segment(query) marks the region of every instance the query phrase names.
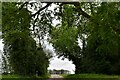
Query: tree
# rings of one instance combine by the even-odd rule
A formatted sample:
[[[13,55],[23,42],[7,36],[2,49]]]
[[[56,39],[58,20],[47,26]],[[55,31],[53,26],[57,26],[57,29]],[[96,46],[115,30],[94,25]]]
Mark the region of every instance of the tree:
[[[119,65],[119,53],[118,55],[119,49],[119,45],[118,47],[119,41],[119,27],[118,29],[119,22],[118,18],[119,8],[119,3],[101,3],[100,5],[96,4],[98,9],[94,9],[97,8],[94,6],[95,8],[87,6],[88,7],[91,9],[86,9],[84,10],[88,10],[89,14],[93,15],[89,19],[87,16],[87,19],[80,17],[80,19],[76,19],[74,11],[75,10],[73,6],[67,6],[65,10],[65,8],[63,9],[62,22],[61,26],[56,26],[58,27],[53,28],[53,32],[51,33],[52,37],[51,35],[53,46],[55,47],[56,51],[59,56],[63,56],[69,59],[70,60],[72,60],[76,67],[76,73],[94,73],[119,74],[119,72],[117,72]],[[79,43],[76,43],[78,36],[82,41],[83,47],[79,47],[78,44]],[[74,26],[72,25],[77,23],[73,21],[75,20],[81,20],[85,23],[78,22],[80,25],[78,25]],[[93,4],[85,3],[82,4],[84,5],[88,4],[91,6],[93,6]],[[78,48],[74,46],[74,45],[78,46]],[[114,49],[112,52],[111,50],[114,48]],[[70,29],[72,26],[72,30]],[[79,67],[77,70],[77,66]],[[79,26],[82,26],[82,29],[81,27]],[[76,29],[76,31],[73,30]],[[72,52],[75,51],[75,53]],[[75,50],[78,49],[77,51]],[[76,33],[77,31],[77,35]],[[71,55],[72,53],[72,57]],[[77,12],[76,13],[77,15]],[[64,14],[65,13],[67,14]]]
[[[78,17],[80,15],[75,11],[75,7],[70,5],[64,5],[61,17],[61,24],[55,27],[53,27],[51,34],[51,42],[52,42],[56,52],[59,57],[64,56],[64,57],[70,59],[68,60],[72,60],[74,65],[75,65],[76,69],[75,67],[76,71],[75,72],[76,74],[80,73],[81,68],[80,64],[81,66],[81,60],[83,55],[85,51],[84,48],[85,50],[85,36],[84,36],[86,33],[84,26],[84,21],[88,19],[86,19],[85,18],[85,17],[82,16]],[[83,41],[83,45],[84,47],[79,46],[78,43],[79,45],[78,40],[78,38]],[[84,19],[85,19],[82,23],[81,21]],[[82,17],[82,20],[81,19]]]
[[[88,53],[87,58],[92,61],[87,63],[86,62],[87,67],[92,68],[93,66],[93,69],[89,70],[86,71],[92,71],[90,72],[95,71],[97,73],[118,74],[119,74],[118,69],[119,71],[119,56],[120,58],[119,53],[119,40],[120,40],[119,36],[119,32],[118,32],[119,30],[118,25],[119,27],[119,22],[118,18],[119,10],[118,11],[119,7],[118,8],[119,4],[120,3],[102,3],[100,8],[98,9],[97,14],[93,16],[93,20],[91,20],[88,26],[92,29],[91,30],[90,34],[88,38]],[[89,65],[87,64],[92,63]],[[94,65],[94,66],[91,65],[95,64]]]
[[[43,75],[47,73],[47,68],[49,63],[48,59],[49,59],[43,50],[44,49],[40,46],[41,45],[37,46],[36,42],[31,35],[31,29],[30,31],[31,24],[30,24],[32,19],[30,14],[31,14],[27,9],[26,7],[22,7],[22,8],[18,6],[22,4],[23,3],[3,3],[2,10],[3,10],[2,14],[3,24],[2,22],[3,26],[2,31],[3,35],[4,45],[8,47],[3,49],[6,50],[7,50],[7,54],[9,55],[9,62],[13,69],[14,73],[19,74],[25,76],[32,76],[37,74],[39,75]]]
[[[38,73],[38,75],[41,75],[45,73],[48,66],[48,58],[44,53],[42,48],[41,41],[44,40],[45,36],[49,36],[50,40],[49,42],[52,43],[58,56],[63,56],[67,59],[72,60],[76,67],[76,73],[104,73],[119,74],[119,69],[120,63],[119,56],[120,58],[119,51],[119,35],[120,31],[119,26],[120,21],[119,20],[119,3],[70,3],[72,5],[65,5],[69,3],[61,3],[55,4],[59,6],[55,8],[54,11],[48,9],[48,7],[53,4],[52,3],[48,3],[44,6],[41,8],[34,8],[38,10],[33,14],[27,9],[26,5],[32,5],[28,2],[21,5],[21,6],[23,6],[18,9],[19,6],[14,6],[17,4],[11,4],[8,10],[9,14],[8,13],[7,15],[5,11],[7,7],[3,6],[3,21],[4,25],[3,30],[3,36],[5,44],[6,45],[8,46],[8,50],[12,59],[10,59],[13,68],[16,72],[21,73],[20,71],[21,67],[23,69],[25,74],[31,73],[29,75],[33,74]],[[15,63],[15,59],[19,62],[18,60],[21,59],[21,63],[24,64],[22,62],[29,63],[24,65],[17,68],[18,64],[17,62]],[[57,26],[53,26],[52,24],[54,19],[56,19],[60,21],[61,22]],[[45,61],[43,65],[42,65],[35,61],[38,61],[40,56],[45,56],[41,58],[41,62]],[[8,23],[8,16],[10,16],[13,15],[16,17],[10,17],[10,18]],[[23,55],[13,59],[15,58],[12,58],[17,56],[16,54]],[[80,46],[78,40],[80,40],[82,45],[83,46]],[[35,46],[37,42],[39,46]],[[35,39],[39,40],[35,42],[34,38]],[[14,39],[13,36],[17,36]],[[33,70],[29,69],[33,67]],[[16,44],[17,42],[21,44]],[[20,54],[21,52],[25,54]],[[32,66],[34,64],[37,66]],[[10,27],[13,26],[15,27]],[[37,54],[40,53],[42,54]],[[35,59],[32,58],[34,57]],[[32,61],[33,63],[30,62]]]

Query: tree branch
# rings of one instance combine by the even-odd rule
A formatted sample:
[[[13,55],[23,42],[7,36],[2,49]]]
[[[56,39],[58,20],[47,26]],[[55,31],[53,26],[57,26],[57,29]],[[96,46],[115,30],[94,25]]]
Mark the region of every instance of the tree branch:
[[[39,9],[35,14],[34,14],[30,16],[35,16],[36,14],[41,13],[39,12],[50,6],[52,3],[47,3],[47,5]]]
[[[22,4],[19,9],[20,10],[27,4],[29,3],[27,2],[26,2]]]
[[[87,18],[88,18],[88,19],[92,17],[81,9],[80,4],[79,2],[64,2],[60,5],[69,4],[73,4],[76,8],[77,12],[81,15],[82,15]]]
[[[74,3],[74,7],[75,6],[77,11],[78,11],[80,15],[82,15],[87,18],[89,18],[87,19],[91,18],[91,16],[82,10],[80,6],[80,3]]]
[[[73,4],[76,8],[77,12],[81,15],[82,15],[87,18],[88,18],[88,19],[92,17],[81,9],[80,4],[79,2],[62,2],[64,3],[60,2],[63,3],[60,5],[69,4]],[[36,13],[31,15],[31,16],[35,16],[37,14],[41,12],[39,11],[41,11],[48,7],[53,3],[51,2],[47,2],[47,5],[39,9]],[[25,2],[24,5],[23,3],[19,9],[20,11],[24,6],[26,4],[28,4],[28,2]],[[44,2],[43,1],[43,3],[44,3]]]

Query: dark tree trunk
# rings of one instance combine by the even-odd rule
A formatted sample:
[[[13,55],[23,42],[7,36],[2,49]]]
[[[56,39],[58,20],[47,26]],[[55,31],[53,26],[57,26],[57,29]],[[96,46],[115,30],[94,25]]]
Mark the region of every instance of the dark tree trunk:
[[[82,45],[83,47],[82,48],[81,57],[76,59],[75,62],[75,74],[78,74],[83,73],[84,69],[82,66],[82,63],[83,55],[85,55],[85,48],[86,44],[85,43],[85,39],[83,39]]]
[[[75,66],[75,74],[80,74],[81,72],[80,66],[79,63],[76,65]]]
[[[81,72],[81,59],[78,58],[74,60],[73,63],[75,66],[75,74],[80,74]]]

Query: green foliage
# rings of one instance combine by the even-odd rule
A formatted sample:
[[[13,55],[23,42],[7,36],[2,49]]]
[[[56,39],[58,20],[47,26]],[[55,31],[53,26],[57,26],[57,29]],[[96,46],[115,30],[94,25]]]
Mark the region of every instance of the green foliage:
[[[0,1],[0,33],[2,30],[2,3]],[[0,38],[1,40],[1,36],[0,34]]]
[[[69,53],[71,50],[71,48],[72,50],[74,46],[75,45],[71,46],[72,44],[70,43],[76,44],[74,42],[76,41],[77,33],[77,29],[73,28],[67,28],[66,26],[64,27],[54,28],[53,33],[52,31],[53,36],[52,34],[53,39],[52,42],[56,44],[55,45],[57,48],[59,46],[61,50],[66,49],[67,49]]]
[[[31,20],[30,13],[23,7],[20,11],[19,9],[17,5],[19,5],[16,3],[3,3],[2,9],[3,9],[2,17],[3,21],[3,26],[2,31],[3,35],[4,45],[7,47],[3,49],[6,50],[5,55],[9,55],[9,57],[8,61],[12,68],[12,71],[17,74],[24,76],[31,76],[36,75],[40,76],[41,75],[45,75],[47,72],[47,68],[49,63],[48,58],[43,50],[43,48],[41,46],[37,47],[36,44],[35,40],[31,37],[30,27],[32,26],[30,24]]]
[[[82,60],[85,62],[86,68],[87,70],[85,71],[99,73],[105,73],[110,74],[110,73],[114,74],[118,74],[120,73],[116,71],[120,69],[118,68],[120,63],[118,62],[120,61],[118,57],[120,57],[119,52],[119,43],[120,39],[118,29],[119,31],[118,25],[119,27],[120,23],[118,19],[117,19],[119,11],[118,9],[119,7],[119,3],[102,3],[98,10],[96,15],[94,15],[88,25],[89,26],[91,30],[90,34],[88,38],[88,43],[87,47],[88,53],[86,59]],[[90,59],[89,60],[89,61],[86,60]],[[114,69],[113,67],[114,65]],[[95,66],[92,66],[93,65]]]
[[[74,6],[70,5],[64,5],[63,8],[62,15],[60,16],[61,24],[56,26],[57,27],[53,27],[51,33],[50,32],[51,40],[52,45],[53,43],[53,47],[54,47],[56,52],[60,57],[63,56],[66,58],[68,58],[68,59],[73,61],[73,64],[75,64],[77,73],[79,73],[80,66],[81,62],[81,60],[84,50],[85,49],[81,47],[77,44],[79,44],[78,42],[78,38],[80,38],[80,40],[84,42],[82,45],[84,45],[85,48],[85,34],[86,36],[87,34],[87,29],[85,29],[87,19],[85,17],[81,16],[79,16],[79,15],[76,11]]]
[[[38,76],[42,75],[46,75],[47,73],[47,69],[49,65],[49,63],[48,59],[49,59],[47,55],[46,57],[45,51],[44,53],[43,48],[37,48],[36,54],[35,57],[36,57],[35,60],[36,58],[35,62],[36,68],[35,68],[38,74]],[[40,61],[40,62],[39,63],[39,61]]]
[[[81,3],[80,7],[82,8],[84,12],[80,12],[80,13],[76,11],[76,7],[72,5],[65,5],[58,7],[62,9],[57,10],[57,9],[53,11],[45,9],[35,16],[36,18],[30,17],[31,14],[28,12],[24,6],[20,11],[18,8],[18,4],[14,3],[3,3],[3,8],[2,6],[3,12],[3,28],[2,30],[4,43],[6,47],[5,49],[9,56],[10,55],[9,59],[8,59],[13,69],[16,73],[27,75],[32,75],[37,73],[39,75],[45,74],[47,72],[47,68],[49,63],[48,59],[49,59],[44,52],[40,42],[46,35],[50,35],[50,43],[52,43],[58,56],[60,57],[62,56],[69,59],[70,60],[72,60],[76,67],[76,73],[96,73],[115,74],[119,74],[120,61],[119,56],[120,58],[120,45],[120,36],[119,38],[120,32],[120,19],[119,21],[120,15],[119,16],[120,10],[120,3],[87,3]],[[61,23],[56,26],[52,26],[52,20],[57,17],[60,21]],[[90,19],[85,18],[84,15],[86,15],[85,12],[91,15],[92,15]],[[33,37],[38,39],[39,45],[39,47],[36,46],[36,43]],[[83,46],[79,46],[79,44],[78,40],[82,41],[79,43]],[[41,63],[38,62],[40,61]]]
[[[98,73],[115,74],[119,74],[120,61],[119,58],[120,57],[119,52],[119,44],[120,44],[119,40],[120,40],[119,34],[120,29],[119,28],[120,23],[119,19],[119,15],[118,15],[120,11],[119,8],[120,4],[118,3],[99,3],[101,4],[93,3],[82,3],[81,6],[84,10],[85,11],[92,15],[92,16],[89,20],[82,16],[78,16],[80,15],[75,11],[75,7],[71,5],[64,5],[63,8],[61,19],[61,23],[59,26],[55,27],[52,28],[51,38],[51,42],[52,42],[54,47],[56,51],[59,56],[63,56],[69,59],[70,60],[72,60],[76,67],[76,72],[78,69],[78,73]],[[80,39],[82,46],[83,47],[78,46],[77,38],[78,39]]]
[[[74,15],[71,11],[75,12],[73,10],[74,7],[73,6],[65,5],[64,8],[65,8],[63,12],[63,15],[61,16],[62,22],[62,24],[55,26],[57,27],[52,27],[52,30],[50,34],[51,38],[51,42],[53,45],[55,49],[55,50],[57,53],[59,57],[63,56],[67,58],[68,58],[68,59],[73,61],[75,58],[75,56],[79,57],[79,53],[78,55],[77,53],[80,48],[77,44],[78,44],[77,40],[78,36],[78,31],[77,26],[75,29],[75,23],[74,23],[76,18],[77,18],[75,13]]]

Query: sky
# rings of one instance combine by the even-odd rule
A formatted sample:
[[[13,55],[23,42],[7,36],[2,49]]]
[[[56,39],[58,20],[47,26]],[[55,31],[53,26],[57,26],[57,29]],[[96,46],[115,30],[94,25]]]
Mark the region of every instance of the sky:
[[[3,46],[2,39],[0,39],[0,50],[3,51]]]
[[[3,46],[1,38],[0,41],[0,51],[1,49],[0,53],[0,70],[1,68],[2,66],[2,64],[1,59],[2,61],[1,55],[1,51],[3,51]],[[0,75],[1,74],[1,70],[0,71]]]
[[[68,70],[72,73],[70,74],[74,74],[75,69],[75,65],[71,63],[73,62],[71,61],[70,61],[67,59],[62,60],[62,58],[60,58],[54,57],[53,60],[50,61],[50,66],[47,68],[53,70],[53,69],[62,70],[60,69]]]

